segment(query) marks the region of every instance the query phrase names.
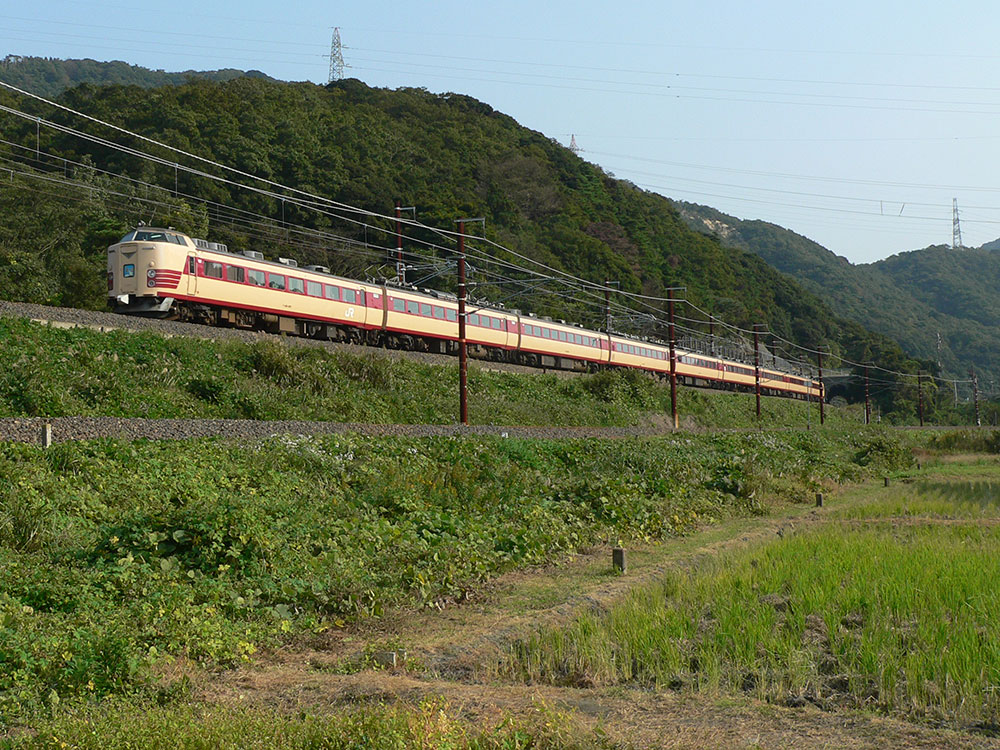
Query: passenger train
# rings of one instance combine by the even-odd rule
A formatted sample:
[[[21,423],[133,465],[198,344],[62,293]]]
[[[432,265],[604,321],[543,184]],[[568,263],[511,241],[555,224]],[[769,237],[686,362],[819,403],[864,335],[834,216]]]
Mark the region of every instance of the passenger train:
[[[225,246],[190,237],[175,230],[139,227],[108,248],[107,293],[117,312],[173,318],[207,324],[445,354],[458,353],[458,303],[454,295],[340,278],[321,266],[298,267],[294,259],[265,260],[260,252],[231,253]],[[668,345],[585,328],[565,322],[468,302],[466,333],[469,356],[544,368],[591,371],[606,367],[639,368],[665,377],[671,369]],[[755,369],[746,364],[676,348],[676,376],[681,384],[743,390],[755,389]],[[759,369],[762,394],[814,399],[821,396],[821,383],[775,369]]]

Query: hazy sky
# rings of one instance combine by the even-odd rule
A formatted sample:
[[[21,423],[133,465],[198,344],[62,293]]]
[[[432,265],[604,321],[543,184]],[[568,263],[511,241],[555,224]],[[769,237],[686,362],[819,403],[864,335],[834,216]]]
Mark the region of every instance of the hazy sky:
[[[258,69],[279,79],[327,82],[332,27],[340,27],[348,75],[375,86],[414,86],[469,94],[566,145],[574,133],[582,156],[617,176],[673,198],[706,204],[742,218],[758,218],[789,227],[855,262],[867,262],[902,251],[952,242],[952,198],[959,199],[964,244],[973,247],[1000,236],[1000,186],[996,166],[1000,145],[1000,52],[995,45],[1000,9],[995,2],[914,3],[843,0],[836,2],[526,2],[360,2],[170,2],[149,10],[136,1],[40,0],[0,15],[0,54],[118,59],[156,69]]]

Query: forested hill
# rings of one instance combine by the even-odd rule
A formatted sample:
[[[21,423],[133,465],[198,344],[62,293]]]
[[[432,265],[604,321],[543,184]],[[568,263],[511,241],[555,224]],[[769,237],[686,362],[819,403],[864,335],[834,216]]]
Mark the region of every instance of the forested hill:
[[[659,296],[667,286],[684,285],[687,299],[741,327],[762,322],[781,335],[810,347],[822,344],[855,357],[873,357],[891,367],[915,368],[894,343],[843,319],[811,293],[754,255],[688,229],[667,200],[604,173],[555,142],[470,97],[414,90],[380,90],[350,79],[327,87],[241,77],[224,83],[201,81],[157,88],[80,86],[66,91],[60,99],[71,107],[250,173],[349,204],[390,214],[396,198],[415,207],[422,223],[451,230],[459,217],[484,216],[487,236],[523,255],[594,281],[618,280],[626,290]],[[363,275],[385,260],[384,252],[359,258],[359,247],[299,240],[297,248],[282,245],[284,231],[262,244],[260,225],[252,229],[232,219],[234,208],[244,212],[239,221],[281,222],[282,202],[173,170],[169,153],[166,166],[90,145],[43,128],[39,149],[71,160],[43,159],[40,166],[93,188],[85,191],[15,176],[25,189],[0,191],[0,287],[4,295],[63,304],[103,306],[104,251],[123,229],[139,221],[171,225],[239,249],[250,247]],[[480,287],[476,292],[515,306],[598,325],[601,309],[551,294],[512,295],[518,289]],[[299,208],[288,201],[284,217],[289,224],[322,229],[361,243],[395,244],[391,234],[367,229],[338,215]],[[21,157],[32,158],[36,145],[35,122],[2,119],[3,138],[25,144]],[[45,106],[4,93],[3,104],[69,122],[70,115],[54,114]],[[84,162],[167,189],[156,191],[71,165]],[[432,283],[449,288],[452,274],[441,274]],[[229,208],[206,207],[204,199]],[[137,140],[126,145],[148,149]]]
[[[1000,331],[1000,250],[988,249],[997,243],[989,243],[981,248],[963,248],[955,251],[949,246],[933,246],[920,250],[901,253],[872,264],[871,268],[891,279],[900,287],[910,290],[938,311],[963,321],[976,322],[990,329]],[[1000,348],[994,348],[994,353],[1000,356]]]
[[[268,78],[265,74],[259,71],[232,70],[167,72],[160,70],[152,70],[120,61],[102,62],[89,59],[76,59],[64,60],[49,58],[8,55],[0,63],[0,80],[36,94],[51,98],[76,85],[84,83],[98,85],[132,85],[148,88],[171,84],[181,84],[192,78],[198,78],[216,81],[225,81],[244,76]]]
[[[895,339],[909,352],[932,360],[940,357],[946,371],[963,376],[969,364],[993,374],[1000,373],[1000,304],[996,291],[1000,286],[1000,252],[983,249],[964,249],[957,252],[943,246],[899,254],[873,264],[855,265],[807,238],[768,222],[740,220],[703,205],[676,203],[681,215],[692,228],[715,235],[728,246],[752,251],[826,300],[839,314]]]

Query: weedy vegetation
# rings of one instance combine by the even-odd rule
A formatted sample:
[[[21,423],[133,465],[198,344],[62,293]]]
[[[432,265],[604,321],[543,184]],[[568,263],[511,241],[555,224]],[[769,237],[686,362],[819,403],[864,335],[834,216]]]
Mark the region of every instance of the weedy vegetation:
[[[457,421],[457,366],[394,359],[377,350],[363,354],[269,341],[250,343],[165,337],[149,333],[109,332],[52,328],[25,320],[0,317],[0,417],[37,416],[105,416],[162,418],[214,418],[389,423],[453,423]],[[474,424],[533,425],[627,426],[662,423],[670,408],[669,386],[637,371],[606,372],[575,377],[488,371],[473,367],[469,372],[470,418]],[[725,427],[757,426],[752,395],[680,390],[680,409],[688,423]],[[817,420],[817,406],[782,398],[767,398],[761,425],[800,427]],[[858,424],[857,411],[831,409],[830,426]]]
[[[73,712],[41,722],[34,733],[17,739],[0,739],[0,748],[30,750],[115,750],[185,748],[295,750],[369,748],[373,750],[404,750],[408,748],[447,748],[451,750],[549,750],[589,750],[611,746],[592,733],[581,732],[567,717],[539,703],[530,715],[515,718],[501,715],[472,726],[441,698],[430,698],[413,707],[375,704],[327,713],[300,712],[294,715],[264,709],[221,707],[134,705],[113,701],[99,709]]]
[[[206,665],[228,665],[250,660],[258,650],[404,606],[438,606],[474,595],[481,583],[507,570],[555,560],[578,549],[621,540],[655,540],[684,533],[712,519],[765,512],[771,498],[806,500],[822,480],[860,477],[900,465],[894,439],[877,433],[821,433],[693,435],[641,440],[425,439],[285,436],[257,442],[206,440],[180,442],[104,441],[53,446],[0,445],[0,717],[41,715],[58,704],[150,689],[156,666],[178,656]]]
[[[639,589],[605,614],[585,614],[568,627],[549,630],[515,646],[504,669],[516,678],[560,684],[624,684],[749,695],[793,706],[808,702],[827,708],[869,708],[896,715],[995,730],[1000,712],[1000,592],[994,584],[1000,574],[1000,527],[983,519],[997,520],[1000,505],[999,483],[931,483],[914,484],[892,491],[886,504],[862,504],[819,526],[789,533],[770,543],[708,559],[691,569],[675,571],[657,585]]]

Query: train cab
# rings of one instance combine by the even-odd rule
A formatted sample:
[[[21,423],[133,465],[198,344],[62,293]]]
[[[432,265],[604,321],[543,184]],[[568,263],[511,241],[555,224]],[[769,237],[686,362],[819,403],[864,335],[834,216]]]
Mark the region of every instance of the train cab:
[[[193,241],[185,235],[171,229],[161,229],[149,227],[139,227],[123,236],[117,243],[109,247],[107,271],[108,295],[119,312],[153,315],[166,314],[172,307],[174,300],[169,293],[177,288],[181,281],[187,252],[194,249]]]

